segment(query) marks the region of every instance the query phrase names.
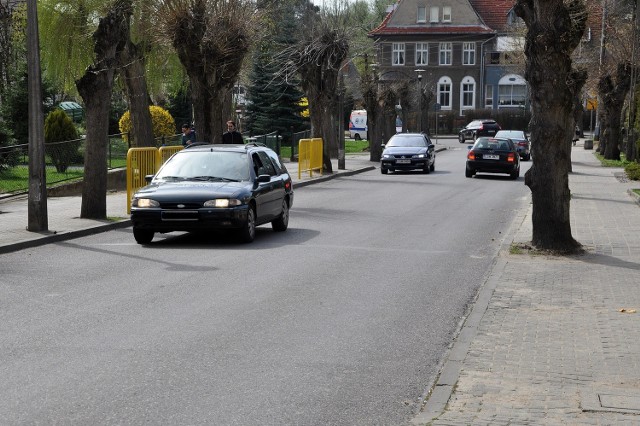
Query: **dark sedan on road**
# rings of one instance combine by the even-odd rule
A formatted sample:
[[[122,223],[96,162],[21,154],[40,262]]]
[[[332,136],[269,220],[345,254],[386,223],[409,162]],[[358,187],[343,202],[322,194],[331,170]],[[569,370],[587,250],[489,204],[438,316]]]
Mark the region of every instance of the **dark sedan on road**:
[[[418,169],[427,174],[435,170],[435,147],[427,136],[421,133],[398,133],[391,137],[387,143],[383,145],[384,149],[382,154],[380,170],[382,174],[386,174],[390,171],[394,172],[400,170],[408,171]]]
[[[509,174],[512,179],[517,179],[520,174],[520,157],[514,144],[510,139],[482,137],[477,139],[473,146],[470,146],[467,156],[466,165],[465,176],[469,178],[473,177],[477,172],[492,173],[502,173]]]
[[[467,140],[475,141],[478,137],[487,136],[495,136],[497,131],[501,129],[500,125],[493,119],[478,119],[472,121],[459,131],[458,139],[460,143],[463,143]]]
[[[293,191],[291,177],[275,152],[260,144],[251,143],[246,145],[216,145],[196,144],[176,153],[163,165],[155,176],[149,178],[150,183],[136,192],[132,198],[131,211],[134,239],[141,244],[147,244],[151,242],[156,232],[187,231],[191,232],[227,229],[233,229],[244,243],[253,241],[256,233],[256,226],[270,222],[274,231],[283,232],[288,228],[289,212],[293,202]]]
[[[499,130],[495,135],[496,138],[507,138],[512,140],[516,146],[516,147],[521,159],[525,161],[529,161],[531,157],[530,146],[530,141],[525,131],[519,130]]]

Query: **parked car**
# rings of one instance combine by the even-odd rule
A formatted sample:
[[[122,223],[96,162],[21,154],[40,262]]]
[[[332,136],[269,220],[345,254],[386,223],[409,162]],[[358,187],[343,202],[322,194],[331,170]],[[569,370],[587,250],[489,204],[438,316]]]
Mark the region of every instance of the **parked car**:
[[[465,176],[469,178],[473,177],[477,172],[496,173],[504,173],[509,174],[512,179],[518,179],[520,172],[520,158],[515,145],[510,139],[504,138],[479,137],[476,141],[473,146],[469,146],[469,150],[467,155]]]
[[[496,138],[507,138],[512,140],[516,146],[518,152],[521,158],[525,161],[529,161],[531,157],[530,145],[530,141],[528,136],[525,131],[517,130],[499,130],[495,135]]]
[[[419,169],[427,174],[435,170],[435,158],[436,156],[435,147],[431,142],[427,135],[420,133],[398,133],[391,137],[383,147],[384,148],[381,159],[381,165],[380,169],[382,174],[386,174],[390,171],[405,170],[414,170]]]
[[[485,136],[495,136],[496,132],[502,129],[494,119],[477,119],[479,120],[474,120],[467,124],[464,128],[460,130],[458,138],[460,143],[463,143],[467,140],[475,141],[478,137]]]
[[[274,151],[261,144],[250,143],[246,145],[218,145],[196,144],[178,152],[165,162],[156,175],[146,177],[149,184],[136,192],[132,198],[131,211],[134,238],[140,244],[147,244],[151,242],[156,232],[187,231],[191,232],[226,229],[233,229],[243,242],[253,242],[256,232],[256,226],[270,222],[274,231],[283,232],[288,228],[289,213],[294,197],[291,176]]]

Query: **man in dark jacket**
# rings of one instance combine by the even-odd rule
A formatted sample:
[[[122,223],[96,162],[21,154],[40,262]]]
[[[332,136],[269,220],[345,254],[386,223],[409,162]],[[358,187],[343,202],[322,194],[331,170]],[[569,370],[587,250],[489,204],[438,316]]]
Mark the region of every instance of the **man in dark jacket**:
[[[222,138],[222,144],[243,144],[244,142],[241,134],[236,130],[235,121],[227,121],[227,132],[223,133]]]

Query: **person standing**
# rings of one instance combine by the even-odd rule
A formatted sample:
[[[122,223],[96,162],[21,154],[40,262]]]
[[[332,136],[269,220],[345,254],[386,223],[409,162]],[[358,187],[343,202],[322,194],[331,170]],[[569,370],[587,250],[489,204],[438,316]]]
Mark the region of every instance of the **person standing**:
[[[196,136],[195,132],[189,124],[183,124],[182,127],[182,145],[185,147],[192,144],[192,143],[196,142]]]
[[[229,120],[227,123],[227,132],[224,132],[222,136],[222,144],[243,144],[244,142],[241,133],[236,130],[236,126],[234,121]]]

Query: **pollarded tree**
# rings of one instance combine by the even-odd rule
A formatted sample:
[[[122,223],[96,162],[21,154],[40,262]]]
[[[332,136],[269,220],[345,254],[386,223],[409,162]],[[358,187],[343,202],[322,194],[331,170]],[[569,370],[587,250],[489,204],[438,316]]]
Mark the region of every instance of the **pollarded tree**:
[[[570,223],[570,192],[568,182],[568,174],[570,166],[571,137],[574,130],[574,99],[579,94],[586,79],[586,71],[573,69],[571,55],[579,43],[585,29],[586,11],[584,0],[516,0],[515,13],[523,19],[527,27],[525,42],[526,65],[525,76],[530,88],[532,116],[530,124],[532,152],[535,161],[525,176],[525,183],[532,192],[533,209],[532,222],[533,226],[532,245],[539,249],[563,252],[573,252],[581,249],[581,245],[572,237]]]
[[[197,133],[200,140],[213,143],[220,143],[224,124],[231,114],[230,105],[231,91],[241,71],[243,60],[249,51],[252,34],[258,21],[259,13],[256,12],[255,3],[248,0],[165,0],[157,10],[160,27],[173,46],[189,78]]]

